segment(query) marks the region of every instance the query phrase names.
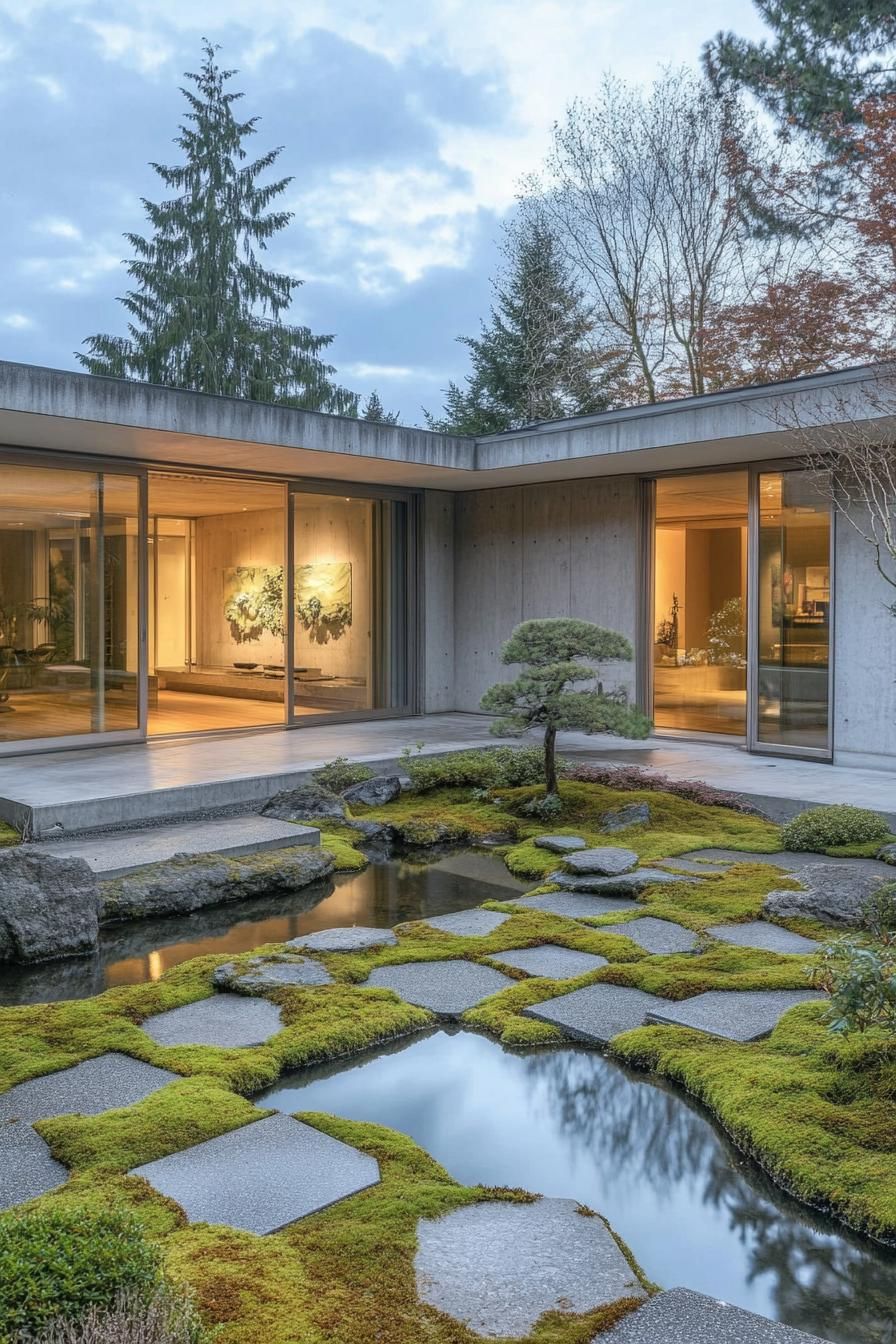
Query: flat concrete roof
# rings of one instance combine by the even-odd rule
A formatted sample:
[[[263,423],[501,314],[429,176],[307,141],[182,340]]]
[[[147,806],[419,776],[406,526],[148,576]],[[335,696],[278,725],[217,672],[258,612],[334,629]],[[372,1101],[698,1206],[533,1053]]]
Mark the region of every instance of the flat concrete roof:
[[[882,411],[881,380],[885,368],[875,365],[534,425],[522,430],[477,439],[127,381],[0,361],[0,444],[152,464],[453,490],[468,490],[567,478],[698,468],[794,455],[801,445],[793,428],[865,421],[879,423],[882,433],[896,433],[896,418]]]

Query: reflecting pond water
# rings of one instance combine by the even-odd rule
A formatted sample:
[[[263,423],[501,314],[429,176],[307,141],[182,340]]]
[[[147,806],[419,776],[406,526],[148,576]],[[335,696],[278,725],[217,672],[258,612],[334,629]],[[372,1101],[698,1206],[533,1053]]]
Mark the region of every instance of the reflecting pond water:
[[[466,909],[489,899],[504,899],[525,886],[509,874],[500,858],[485,852],[461,851],[430,860],[414,857],[373,860],[363,873],[338,875],[294,894],[213,907],[188,916],[139,921],[104,928],[97,954],[91,958],[68,959],[27,968],[0,968],[0,1005],[89,997],[111,986],[155,981],[169,968],[199,955],[237,953],[327,927],[357,925],[391,927],[399,922]]]
[[[786,1197],[720,1135],[701,1111],[684,1097],[585,1049],[514,1051],[469,1031],[440,1030],[353,1061],[291,1073],[255,1100],[284,1111],[319,1110],[390,1126],[408,1134],[462,1182],[524,1187],[547,1195],[574,1198],[600,1211],[631,1247],[648,1276],[663,1287],[686,1286],[721,1298],[839,1344],[892,1344],[896,1337],[896,1254],[850,1235]]]

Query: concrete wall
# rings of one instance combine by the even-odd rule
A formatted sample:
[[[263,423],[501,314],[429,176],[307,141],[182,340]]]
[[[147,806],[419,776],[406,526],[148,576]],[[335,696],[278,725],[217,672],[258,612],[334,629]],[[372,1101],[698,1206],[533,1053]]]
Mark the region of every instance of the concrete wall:
[[[843,517],[836,520],[834,707],[834,762],[892,769],[896,763],[896,618],[886,610],[896,597],[896,591],[877,574],[872,548]]]
[[[514,626],[523,619],[565,616],[581,617],[619,631],[635,643],[638,617],[639,577],[639,531],[638,482],[634,477],[614,477],[463,493],[456,497],[455,555],[455,709],[476,711],[485,688],[511,673],[500,664],[500,648]],[[633,692],[636,668],[633,664],[608,667],[606,685],[624,684]]]
[[[456,708],[454,677],[455,649],[455,494],[443,491],[428,491],[424,493],[420,525],[422,544],[422,628],[420,634],[422,650],[422,673],[421,710],[429,713],[450,711]]]

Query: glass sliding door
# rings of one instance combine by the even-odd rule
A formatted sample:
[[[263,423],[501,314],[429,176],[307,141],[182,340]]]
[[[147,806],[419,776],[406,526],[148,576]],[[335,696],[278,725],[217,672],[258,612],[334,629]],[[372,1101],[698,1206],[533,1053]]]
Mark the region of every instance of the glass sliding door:
[[[352,497],[302,490],[293,494],[293,713],[296,721],[323,714],[357,713],[407,709],[412,699],[409,672],[409,505],[404,499]]]
[[[116,734],[137,736],[141,730],[141,584],[144,538],[141,524],[140,479],[135,475],[9,463],[0,467],[0,743]]]
[[[804,753],[830,755],[830,673],[832,594],[831,519],[829,506],[814,487],[811,474],[801,471],[771,471],[758,473],[754,564],[755,572],[756,666],[752,744],[759,749],[789,749]]]

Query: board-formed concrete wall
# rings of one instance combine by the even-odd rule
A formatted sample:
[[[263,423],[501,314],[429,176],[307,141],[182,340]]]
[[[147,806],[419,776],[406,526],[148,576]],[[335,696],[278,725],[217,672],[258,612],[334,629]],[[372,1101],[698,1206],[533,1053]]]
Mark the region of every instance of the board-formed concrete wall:
[[[896,618],[887,610],[896,597],[896,592],[876,571],[873,549],[844,518],[836,518],[834,621],[834,763],[893,769],[896,756]]]
[[[566,616],[585,618],[625,634],[634,644],[637,630],[640,577],[638,480],[634,476],[590,479],[462,493],[455,497],[455,611],[454,709],[476,711],[486,687],[515,673],[500,664],[500,648],[516,624],[525,619]],[[607,667],[606,686],[624,684],[633,692],[635,664]]]
[[[420,521],[422,548],[422,626],[421,630],[422,670],[421,710],[426,713],[446,712],[457,708],[454,680],[455,644],[455,494],[445,491],[425,491],[423,498]]]

